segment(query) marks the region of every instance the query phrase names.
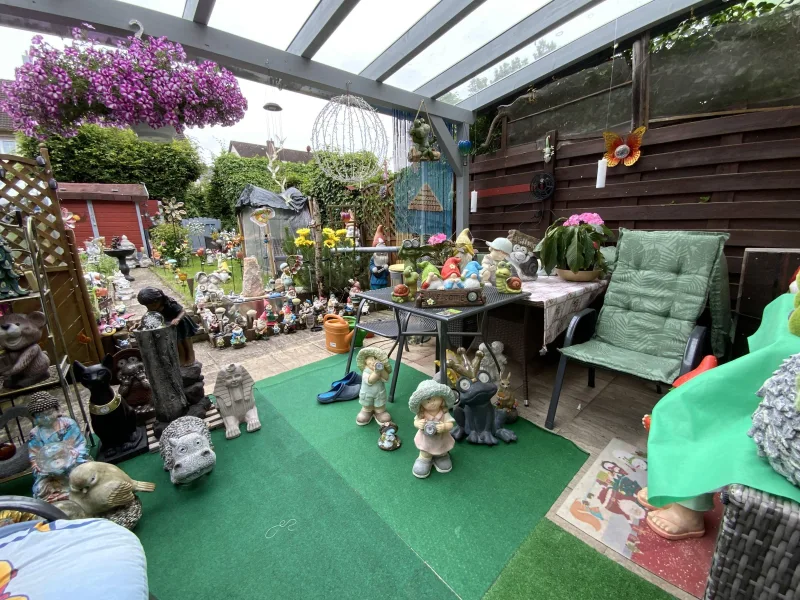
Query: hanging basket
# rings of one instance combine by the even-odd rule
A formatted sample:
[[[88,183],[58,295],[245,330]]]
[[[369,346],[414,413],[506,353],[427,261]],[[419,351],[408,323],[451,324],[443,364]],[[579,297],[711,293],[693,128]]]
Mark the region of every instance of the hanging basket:
[[[328,177],[340,182],[359,185],[380,173],[388,148],[388,137],[377,112],[363,99],[348,93],[331,99],[318,115],[313,125],[311,149],[320,168]]]

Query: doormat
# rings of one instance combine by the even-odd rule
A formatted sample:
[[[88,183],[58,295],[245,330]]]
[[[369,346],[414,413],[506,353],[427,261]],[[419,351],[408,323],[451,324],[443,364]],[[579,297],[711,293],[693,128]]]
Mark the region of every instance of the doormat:
[[[646,523],[647,510],[637,502],[636,493],[647,485],[647,455],[634,446],[615,438],[604,449],[588,471],[557,511],[558,515],[581,530],[642,567],[699,599],[703,595],[722,515],[722,505],[715,495],[715,509],[705,514],[706,535],[702,538],[677,541],[670,541],[657,536]]]

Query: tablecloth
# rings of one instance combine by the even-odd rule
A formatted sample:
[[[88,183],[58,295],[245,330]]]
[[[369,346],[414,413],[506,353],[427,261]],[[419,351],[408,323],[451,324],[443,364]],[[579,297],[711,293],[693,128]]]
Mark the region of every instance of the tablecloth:
[[[761,325],[755,334],[748,339],[750,353],[705,373],[668,393],[654,408],[648,446],[649,468],[649,501],[658,506],[710,492],[730,484],[737,483],[800,502],[800,490],[772,469],[767,461],[758,456],[755,442],[746,434],[751,425],[752,414],[760,402],[755,393],[787,357],[800,352],[800,338],[788,332],[788,317],[793,307],[793,295],[784,293],[765,308]]]
[[[568,326],[573,315],[586,307],[605,290],[608,284],[608,280],[597,280],[590,282],[569,282],[557,276],[541,276],[534,282],[523,282],[522,289],[531,294],[524,302],[542,308],[544,313],[544,335],[543,344],[545,345],[556,339]]]

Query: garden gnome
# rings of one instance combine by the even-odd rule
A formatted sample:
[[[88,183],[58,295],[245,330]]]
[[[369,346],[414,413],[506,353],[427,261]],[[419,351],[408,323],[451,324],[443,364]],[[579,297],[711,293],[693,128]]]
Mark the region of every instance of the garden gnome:
[[[467,227],[458,235],[455,241],[455,250],[456,254],[461,260],[460,264],[465,265],[472,261],[475,253],[469,229]]]
[[[456,443],[450,433],[456,421],[448,411],[454,406],[456,399],[455,392],[447,385],[431,380],[427,380],[420,383],[409,399],[409,408],[414,415],[414,426],[418,429],[414,441],[420,452],[412,468],[413,475],[418,478],[428,478],[432,467],[442,474],[452,471],[452,463],[449,453]]]
[[[443,288],[443,283],[438,268],[434,265],[427,261],[422,261],[418,263],[422,269],[420,277],[421,282],[421,289],[426,290],[435,290]]]
[[[226,439],[233,439],[240,435],[240,423],[246,423],[247,432],[253,432],[262,428],[254,402],[252,390],[254,382],[246,369],[239,364],[231,363],[222,368],[218,374],[214,390],[214,394],[217,400],[216,405],[225,425],[225,433]]]
[[[34,424],[29,435],[28,451],[34,480],[33,497],[49,502],[69,499],[69,476],[71,471],[79,465],[92,460],[84,438],[77,423],[73,419],[60,415],[58,401],[46,391],[33,393],[27,407]]]
[[[294,282],[291,270],[288,263],[283,262],[280,266],[281,274],[280,279],[283,285],[285,290],[288,290],[290,286],[292,287],[294,286]]]
[[[483,283],[487,284],[495,285],[495,277],[497,265],[500,261],[507,260],[513,248],[512,243],[506,238],[498,237],[489,244],[489,253],[483,258],[482,263],[483,270],[482,275]]]
[[[381,450],[388,451],[394,451],[402,445],[400,438],[396,435],[398,427],[393,421],[380,426],[380,435],[378,445]]]
[[[375,420],[380,424],[391,422],[391,417],[385,408],[387,399],[386,386],[392,369],[388,355],[384,349],[372,346],[360,350],[357,356],[357,367],[362,373],[362,381],[359,396],[359,401],[361,408],[356,420],[359,426],[369,425],[374,415]]]
[[[387,252],[374,252],[369,262],[370,280],[370,288],[374,290],[388,287],[389,283],[389,274],[388,263],[389,257]],[[385,241],[385,235],[382,225],[378,225],[373,241],[372,246],[376,248],[386,246]]]
[[[481,273],[481,265],[476,261],[469,261],[466,265],[463,270],[462,276],[465,289],[475,289],[481,287],[481,281],[480,277]]]
[[[458,257],[451,257],[445,261],[441,272],[441,276],[443,281],[443,287],[448,290],[456,288],[464,288],[464,284],[461,280],[461,276],[459,268],[460,258]]]

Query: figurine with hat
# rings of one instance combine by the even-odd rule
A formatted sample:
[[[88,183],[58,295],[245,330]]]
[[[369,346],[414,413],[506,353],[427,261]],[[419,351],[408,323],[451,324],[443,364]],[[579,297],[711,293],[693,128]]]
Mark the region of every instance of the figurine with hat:
[[[454,250],[456,255],[461,259],[461,265],[467,265],[471,260],[472,262],[475,253],[469,228],[466,228],[456,237]]]
[[[495,285],[495,276],[498,263],[508,260],[509,256],[513,250],[513,246],[509,239],[503,237],[499,237],[488,244],[489,252],[482,260],[482,266],[483,270],[481,274],[482,280],[484,284]]]
[[[409,409],[414,415],[414,427],[418,429],[414,441],[419,451],[419,455],[412,468],[413,475],[420,479],[428,477],[433,466],[438,473],[448,473],[452,468],[452,462],[449,453],[456,443],[450,433],[456,422],[449,412],[456,403],[456,394],[449,386],[434,380],[426,380],[421,382],[409,400]]]
[[[374,252],[369,262],[370,282],[370,288],[374,290],[386,288],[389,284],[389,270],[388,266],[389,256],[387,252]],[[385,240],[386,238],[382,224],[378,225],[373,240],[372,246],[376,248],[386,246]]]
[[[456,288],[464,288],[459,267],[461,260],[457,255],[446,260],[441,271],[441,276],[443,280],[443,285],[444,289],[449,290]]]
[[[86,441],[77,423],[73,419],[61,415],[58,400],[47,392],[41,391],[33,394],[28,402],[27,407],[34,424],[29,434],[30,438],[28,448],[34,482],[33,487],[33,496],[48,502],[69,499],[69,473],[79,465],[92,460],[87,447]]]
[[[388,355],[385,349],[373,346],[360,349],[356,361],[358,369],[362,372],[361,385],[359,393],[359,401],[361,408],[356,420],[358,426],[368,425],[373,418],[381,425],[391,422],[391,416],[386,410],[387,395],[386,387],[392,368]]]

